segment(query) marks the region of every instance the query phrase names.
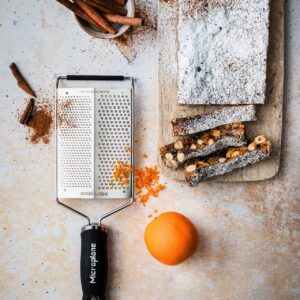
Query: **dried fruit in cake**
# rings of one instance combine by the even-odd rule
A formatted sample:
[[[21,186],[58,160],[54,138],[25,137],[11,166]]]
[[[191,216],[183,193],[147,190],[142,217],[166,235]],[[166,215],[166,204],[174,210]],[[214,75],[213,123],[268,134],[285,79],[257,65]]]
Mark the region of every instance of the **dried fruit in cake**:
[[[225,174],[230,172],[236,169],[245,167],[245,166],[256,163],[265,159],[269,158],[271,154],[271,143],[266,137],[262,135],[254,139],[251,143],[246,146],[238,147],[231,147],[226,150],[215,155],[198,160],[189,161],[184,167],[184,171],[185,177],[190,186],[196,186],[202,181],[209,178],[216,176]]]

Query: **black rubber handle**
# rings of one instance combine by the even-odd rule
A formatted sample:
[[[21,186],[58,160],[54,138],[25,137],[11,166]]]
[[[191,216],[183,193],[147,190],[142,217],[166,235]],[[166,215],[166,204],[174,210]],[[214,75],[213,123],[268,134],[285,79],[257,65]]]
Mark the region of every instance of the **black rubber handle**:
[[[81,282],[83,294],[82,300],[89,300],[93,297],[100,300],[106,300],[105,293],[107,281],[108,262],[107,255],[107,233],[100,227],[89,229],[82,231],[81,236],[81,261],[80,268],[81,278]]]
[[[122,81],[124,80],[124,76],[119,76],[101,75],[67,75],[66,78],[68,80],[87,80],[112,81]]]

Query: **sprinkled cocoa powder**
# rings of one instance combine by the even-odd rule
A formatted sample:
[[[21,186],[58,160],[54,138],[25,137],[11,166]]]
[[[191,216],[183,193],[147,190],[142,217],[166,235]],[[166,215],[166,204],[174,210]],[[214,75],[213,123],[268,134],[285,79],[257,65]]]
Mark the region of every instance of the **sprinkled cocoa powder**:
[[[145,4],[139,3],[140,4],[136,7],[135,16],[138,17],[142,18],[143,20],[144,25],[144,30],[149,32],[150,31],[157,31],[157,18],[156,14],[154,15],[152,10]],[[143,28],[143,27],[141,27],[139,28]]]
[[[57,115],[57,123],[59,127],[66,125],[67,127],[71,127],[74,128],[77,126],[72,114],[71,110],[72,102],[74,101],[68,100],[58,104]]]
[[[46,144],[48,144],[50,140],[51,129],[53,121],[51,107],[48,105],[42,105],[36,108],[36,110],[31,117],[28,122],[27,125],[30,129],[30,139],[29,139],[32,144],[36,144],[40,142],[41,141]]]
[[[117,37],[116,40],[118,43],[119,44],[125,46],[127,46],[129,42],[127,36],[125,35],[124,35]]]
[[[185,3],[183,11],[183,15],[186,17],[193,17],[198,14],[201,15],[205,16],[210,11],[214,9],[225,7],[230,5],[232,1],[233,0],[185,0]]]
[[[147,48],[149,44],[153,45],[156,41],[157,31],[157,7],[151,2],[146,1],[142,0],[136,0],[136,7],[135,16],[143,18],[143,26],[137,27],[132,27],[123,35],[118,38],[112,40],[111,42],[116,44],[128,62],[132,62],[135,58],[138,53],[142,53]]]

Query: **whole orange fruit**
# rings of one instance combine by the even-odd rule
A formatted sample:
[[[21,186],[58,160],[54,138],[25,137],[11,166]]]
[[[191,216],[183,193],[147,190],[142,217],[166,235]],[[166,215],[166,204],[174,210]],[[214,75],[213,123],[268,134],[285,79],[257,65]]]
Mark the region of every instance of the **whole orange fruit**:
[[[175,265],[180,263],[192,255],[196,251],[198,240],[198,236],[196,228],[190,220],[182,214],[175,212],[164,212],[148,224],[145,231],[144,236],[145,243],[152,256],[162,263],[170,265]]]

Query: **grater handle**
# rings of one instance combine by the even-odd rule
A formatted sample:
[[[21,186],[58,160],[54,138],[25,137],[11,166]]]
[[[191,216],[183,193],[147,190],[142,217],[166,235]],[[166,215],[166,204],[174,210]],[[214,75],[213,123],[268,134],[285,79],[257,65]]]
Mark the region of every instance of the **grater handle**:
[[[111,81],[122,81],[126,78],[123,76],[119,76],[101,75],[67,75],[66,78],[68,80],[87,80]]]
[[[88,225],[82,229],[81,236],[81,261],[80,266],[81,282],[83,294],[82,300],[89,300],[93,298],[101,300],[105,300],[106,298],[105,293],[107,281],[108,264],[107,251],[107,233],[102,226],[96,225]]]

